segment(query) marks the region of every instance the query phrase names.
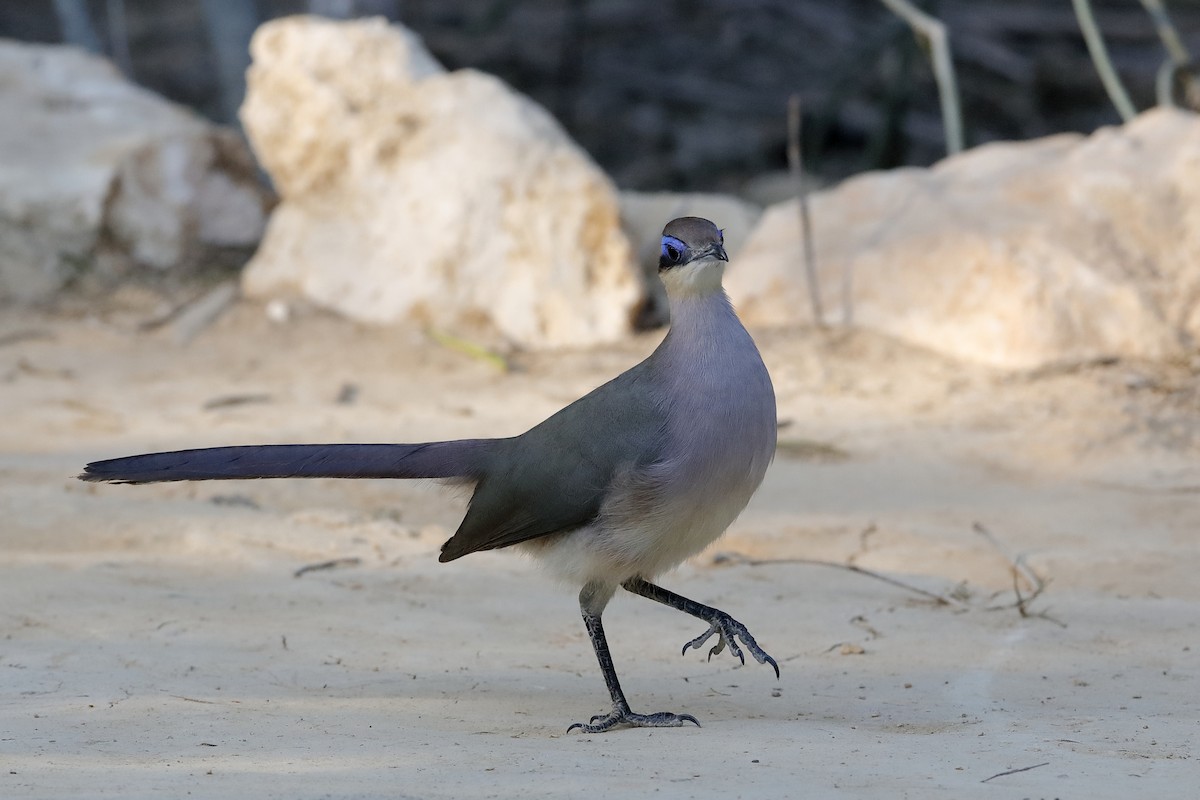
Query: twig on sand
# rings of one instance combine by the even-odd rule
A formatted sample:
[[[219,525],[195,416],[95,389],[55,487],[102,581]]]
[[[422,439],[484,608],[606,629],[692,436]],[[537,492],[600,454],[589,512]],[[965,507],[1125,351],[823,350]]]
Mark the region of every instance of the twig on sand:
[[[1005,776],[1028,771],[1045,766],[1049,765],[1050,761],[1041,763],[1025,767],[1013,769],[1001,772],[982,780],[981,783],[986,783],[992,779]]]
[[[1023,554],[1013,557],[1007,549],[990,531],[979,522],[975,522],[972,526],[973,530],[982,536],[1009,562],[1016,602],[1010,605],[996,606],[988,610],[996,610],[1015,607],[1023,618],[1042,618],[1064,628],[1068,627],[1067,624],[1049,615],[1048,611],[1032,612],[1028,606],[1046,590],[1047,582],[1029,567]],[[1023,595],[1021,589],[1022,579],[1027,585],[1032,594]]]
[[[145,320],[138,324],[137,328],[141,331],[151,332],[170,325],[173,330],[174,340],[179,344],[186,344],[217,321],[225,312],[235,304],[240,294],[240,290],[236,281],[228,280],[174,305],[165,312]]]
[[[218,285],[181,309],[172,322],[173,336],[177,344],[187,344],[197,337],[200,333],[212,325],[229,309],[235,304],[240,292],[237,282],[228,281]]]
[[[512,365],[506,357],[482,345],[467,339],[436,329],[429,329],[428,334],[435,342],[443,347],[460,353],[474,359],[482,361],[506,373],[512,371]]]
[[[963,602],[928,591],[883,574],[871,571],[855,565],[814,559],[800,558],[765,559],[751,559],[736,553],[726,552],[717,555],[714,559],[714,563],[731,563],[755,567],[760,566],[784,564],[798,564],[820,566],[844,570],[872,578],[923,597],[940,606],[957,605],[962,607]]]
[[[208,411],[243,405],[269,403],[273,401],[273,397],[269,394],[243,394],[225,395],[213,398],[205,402],[202,406],[203,410]]]
[[[345,566],[357,566],[361,563],[361,559],[357,557],[345,557],[308,565],[302,567],[294,572],[294,577],[298,578],[309,572],[327,570]]]

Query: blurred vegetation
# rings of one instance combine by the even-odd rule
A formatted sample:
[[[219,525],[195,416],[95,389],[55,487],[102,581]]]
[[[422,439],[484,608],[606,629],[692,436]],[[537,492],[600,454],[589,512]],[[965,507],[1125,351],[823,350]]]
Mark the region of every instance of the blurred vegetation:
[[[786,106],[792,93],[803,98],[805,167],[823,180],[834,180],[865,169],[928,164],[945,154],[943,121],[930,64],[909,27],[878,0],[665,0],[156,0],[57,0],[50,2],[0,4],[0,36],[32,41],[71,41],[104,52],[137,82],[219,121],[234,122],[246,63],[245,42],[256,24],[273,16],[314,12],[336,17],[382,14],[417,31],[447,68],[474,67],[497,75],[549,108],[578,141],[626,188],[743,190],[756,175],[786,168]],[[1071,0],[964,0],[917,4],[945,24],[961,93],[967,145],[1091,129],[1120,121],[1089,56]],[[1151,14],[1136,0],[1093,0],[1091,6],[1116,71],[1136,108],[1154,105],[1156,78],[1166,56]],[[1168,5],[1183,47],[1200,54],[1200,0],[1179,0]]]

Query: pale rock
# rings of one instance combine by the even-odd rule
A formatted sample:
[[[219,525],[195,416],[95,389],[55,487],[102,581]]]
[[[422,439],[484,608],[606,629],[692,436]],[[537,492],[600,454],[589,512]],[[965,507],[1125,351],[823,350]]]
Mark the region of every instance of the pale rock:
[[[633,247],[642,276],[644,293],[647,299],[638,314],[637,327],[647,328],[665,324],[669,318],[669,310],[664,286],[657,276],[662,229],[669,220],[684,216],[697,216],[712,220],[722,228],[727,252],[734,261],[732,269],[737,269],[737,258],[762,214],[762,208],[733,196],[720,194],[622,191],[619,197],[622,228]]]
[[[866,174],[811,196],[818,269],[826,320],[841,321],[843,278],[850,277],[854,322],[953,356],[1009,369],[1109,356],[1156,359],[1183,356],[1200,342],[1200,116],[1166,108],[1145,113],[1123,127],[1102,129],[1087,137],[1069,134],[1028,142],[985,145],[926,168]],[[794,201],[769,208],[727,281],[730,295],[749,322],[763,324],[811,323],[802,259],[798,207]]]
[[[377,323],[407,322],[440,330],[492,333],[515,345],[533,348],[590,344],[612,340],[627,332],[641,293],[627,240],[620,230],[616,189],[544,109],[487,75],[468,70],[445,73],[410,32],[379,19],[336,22],[313,17],[291,17],[264,24],[255,35],[242,120],[253,147],[282,196],[260,248],[243,275],[245,293],[265,299],[299,296],[359,320]]]
[[[72,279],[89,273],[111,279],[135,268],[176,269],[201,261],[210,247],[252,247],[260,237],[266,218],[267,193],[259,186],[249,151],[236,135],[208,124],[194,114],[126,81],[109,62],[73,48],[0,41],[0,154],[0,301],[31,302],[46,299]]]

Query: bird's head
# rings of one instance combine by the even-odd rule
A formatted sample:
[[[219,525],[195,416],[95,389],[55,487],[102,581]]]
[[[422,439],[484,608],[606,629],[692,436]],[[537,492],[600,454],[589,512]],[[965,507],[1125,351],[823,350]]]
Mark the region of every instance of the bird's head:
[[[722,231],[711,221],[697,217],[682,217],[668,222],[663,231],[659,264],[659,274],[665,285],[669,295],[678,296],[711,292],[719,288],[728,257],[724,249]]]

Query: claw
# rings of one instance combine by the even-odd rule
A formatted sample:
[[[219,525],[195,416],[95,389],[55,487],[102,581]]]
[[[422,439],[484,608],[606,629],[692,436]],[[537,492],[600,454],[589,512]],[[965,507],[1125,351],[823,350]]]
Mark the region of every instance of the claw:
[[[728,644],[730,652],[745,665],[745,657],[737,642],[738,637],[742,640],[742,644],[760,664],[768,664],[773,667],[777,680],[780,676],[778,664],[771,656],[761,649],[744,625],[723,612],[718,612],[717,616],[711,619],[709,630],[683,645],[682,654],[686,654],[689,647],[699,650],[714,634],[719,636],[718,642],[709,650],[708,659],[722,652]]]
[[[721,652],[725,645],[723,632],[721,632],[716,623],[712,623],[707,631],[694,639],[688,642],[683,646],[681,654],[685,654],[689,647],[698,650],[715,634],[722,636],[717,645],[712,648],[709,653],[709,660],[715,654]]]
[[[701,728],[699,721],[692,715],[667,712],[658,712],[650,714],[637,714],[626,708],[615,707],[608,714],[593,716],[588,724],[574,723],[567,730],[568,734],[577,729],[585,733],[605,732],[621,725],[633,727],[680,727],[689,722]]]
[[[731,637],[727,640],[723,636],[720,643],[722,647],[727,642],[730,650],[733,655],[739,658],[742,665],[745,665],[745,658],[741,650],[738,646],[735,639]]]
[[[722,633],[717,643],[709,650],[708,657],[709,662],[713,656],[721,653],[726,648],[727,642],[725,637]],[[734,643],[730,642],[729,645],[731,650],[734,654],[741,655]]]

